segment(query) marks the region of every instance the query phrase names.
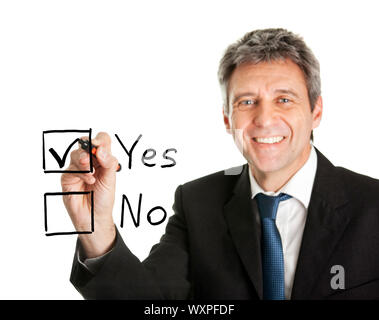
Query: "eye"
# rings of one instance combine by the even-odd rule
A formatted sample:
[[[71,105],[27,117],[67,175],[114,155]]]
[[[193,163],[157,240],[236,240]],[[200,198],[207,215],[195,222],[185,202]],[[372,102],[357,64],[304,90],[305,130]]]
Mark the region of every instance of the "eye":
[[[243,100],[238,104],[247,105],[251,105],[255,102],[252,100]]]
[[[279,98],[279,102],[282,103],[288,103],[291,101],[287,98]]]
[[[250,98],[244,97],[234,103],[233,106],[235,110],[244,111],[252,110],[257,104],[258,103],[257,100]]]
[[[256,105],[256,101],[251,99],[246,99],[238,102],[237,105],[238,109],[243,111],[244,110],[248,110]]]
[[[246,99],[238,101],[237,105],[237,109],[241,111],[253,110],[251,109],[255,107],[256,103],[257,104],[255,100],[251,99]]]

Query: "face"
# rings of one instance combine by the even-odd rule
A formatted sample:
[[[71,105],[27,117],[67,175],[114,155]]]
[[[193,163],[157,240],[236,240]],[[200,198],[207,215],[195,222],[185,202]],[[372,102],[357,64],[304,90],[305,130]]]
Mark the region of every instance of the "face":
[[[229,108],[229,115],[224,115],[224,120],[227,130],[232,134],[237,145],[252,168],[254,175],[263,175],[275,172],[279,172],[291,176],[303,165],[308,158],[310,150],[310,139],[311,131],[319,125],[322,113],[322,100],[319,96],[313,112],[311,111],[305,79],[302,71],[291,59],[269,62],[264,62],[257,64],[242,64],[235,69],[230,79],[228,88]]]

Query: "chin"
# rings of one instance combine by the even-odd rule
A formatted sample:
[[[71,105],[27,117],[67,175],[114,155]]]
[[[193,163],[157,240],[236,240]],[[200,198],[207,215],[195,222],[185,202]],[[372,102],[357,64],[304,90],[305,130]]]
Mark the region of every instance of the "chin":
[[[269,164],[265,165],[257,166],[254,167],[262,173],[267,174],[278,171],[283,168],[282,167],[282,166],[275,164]]]
[[[252,164],[254,169],[257,170],[262,173],[270,173],[278,171],[285,167],[285,163],[286,163],[283,158],[267,159],[268,158],[263,159],[255,157],[251,157],[249,161],[248,160],[249,164]]]

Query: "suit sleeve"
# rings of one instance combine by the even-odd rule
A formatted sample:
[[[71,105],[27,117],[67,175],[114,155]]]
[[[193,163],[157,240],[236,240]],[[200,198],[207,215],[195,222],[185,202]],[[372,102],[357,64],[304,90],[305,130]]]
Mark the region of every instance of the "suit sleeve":
[[[159,243],[153,246],[148,257],[142,262],[133,254],[125,244],[117,230],[115,245],[112,251],[103,258],[101,268],[94,274],[79,262],[75,253],[70,280],[75,287],[82,295],[86,299],[189,299],[191,288],[189,277],[189,259],[187,229],[182,204],[181,185],[175,191],[175,201],[173,207],[174,215],[170,217],[166,227],[165,233],[161,238]],[[78,239],[77,250],[79,250],[80,243]]]

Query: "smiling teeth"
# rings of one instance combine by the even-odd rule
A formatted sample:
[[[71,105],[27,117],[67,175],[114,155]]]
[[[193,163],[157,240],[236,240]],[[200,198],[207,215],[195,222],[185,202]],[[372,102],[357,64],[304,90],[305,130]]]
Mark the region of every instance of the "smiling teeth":
[[[277,143],[284,139],[284,137],[282,136],[278,136],[276,137],[260,138],[254,138],[255,141],[259,143],[266,143],[270,144]]]

